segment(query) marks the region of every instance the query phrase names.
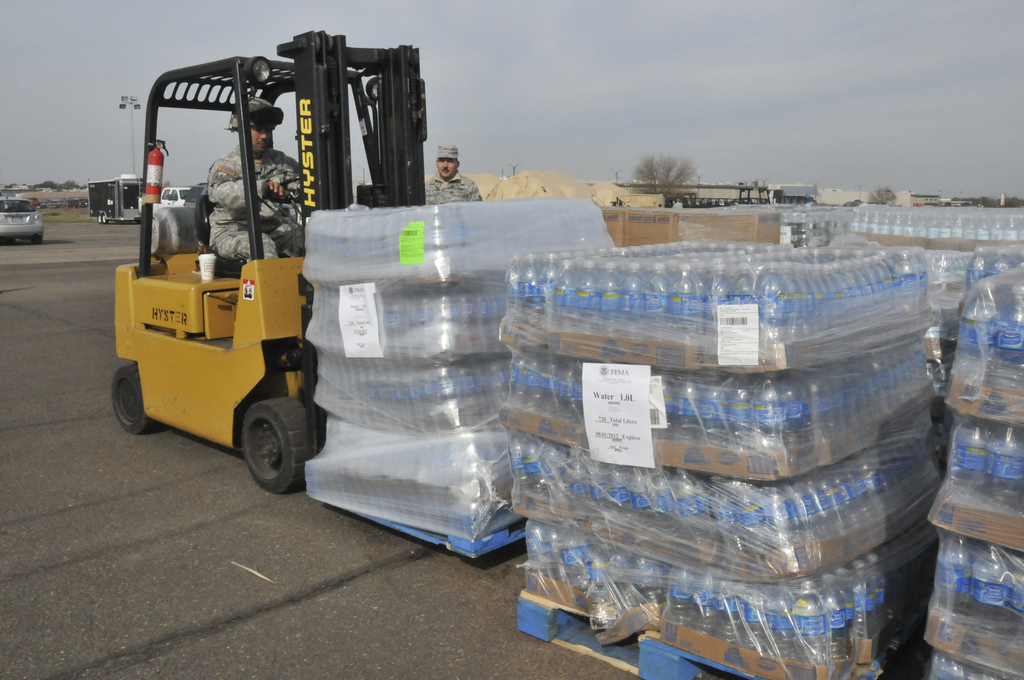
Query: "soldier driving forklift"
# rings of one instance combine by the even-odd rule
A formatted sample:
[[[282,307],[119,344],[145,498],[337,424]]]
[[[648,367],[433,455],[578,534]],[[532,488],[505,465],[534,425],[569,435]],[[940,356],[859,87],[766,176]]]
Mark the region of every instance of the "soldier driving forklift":
[[[211,248],[211,201],[201,198],[194,211],[179,207],[153,212],[153,203],[142,204],[139,264],[119,266],[115,278],[115,319],[117,356],[132,361],[115,372],[111,392],[115,414],[124,430],[139,435],[162,423],[232,448],[240,448],[254,480],[267,491],[282,493],[302,487],[304,463],[323,447],[324,414],[313,402],[316,374],[316,350],[303,338],[312,310],[312,288],[301,276],[303,259],[299,256],[270,257],[264,241],[264,220],[277,220],[299,231],[314,210],[346,208],[354,202],[373,207],[424,205],[423,143],[427,137],[424,83],[419,76],[419,53],[410,46],[386,49],[348,48],[345,37],[321,32],[304,33],[277,47],[278,60],[236,57],[163,73],[150,91],[146,114],[146,153],[163,146],[157,135],[159,111],[168,108],[220,111],[237,117],[239,182],[244,205],[237,204],[233,215],[244,228],[245,256],[239,259],[217,258],[214,280],[204,283],[195,269],[198,251]],[[295,206],[290,211],[262,196],[267,181],[257,182],[250,100],[258,98],[273,108],[280,95],[294,92],[300,174],[272,197]],[[349,93],[359,121],[371,182],[352,191]],[[301,255],[301,246],[280,255]]]

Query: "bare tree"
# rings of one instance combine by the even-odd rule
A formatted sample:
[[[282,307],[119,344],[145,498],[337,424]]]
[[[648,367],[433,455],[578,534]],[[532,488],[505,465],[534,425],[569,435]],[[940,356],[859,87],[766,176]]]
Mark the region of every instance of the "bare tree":
[[[640,159],[633,171],[634,179],[641,184],[646,191],[668,195],[677,195],[681,193],[682,187],[691,183],[696,174],[696,165],[691,159],[681,156],[647,154]]]
[[[874,204],[894,205],[897,198],[895,192],[890,189],[887,185],[878,189],[870,193],[868,197],[868,202]]]

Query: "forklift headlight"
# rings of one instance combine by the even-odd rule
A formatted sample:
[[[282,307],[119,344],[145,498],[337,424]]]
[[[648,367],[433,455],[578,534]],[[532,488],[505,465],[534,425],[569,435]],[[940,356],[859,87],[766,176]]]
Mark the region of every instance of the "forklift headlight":
[[[271,67],[269,61],[263,57],[252,57],[246,64],[244,69],[247,80],[253,81],[257,83],[264,83],[269,79],[271,72]]]

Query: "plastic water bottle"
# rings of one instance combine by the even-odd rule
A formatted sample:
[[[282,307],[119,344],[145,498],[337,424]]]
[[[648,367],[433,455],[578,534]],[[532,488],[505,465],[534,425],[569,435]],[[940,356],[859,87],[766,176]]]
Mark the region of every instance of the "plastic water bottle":
[[[1008,508],[1017,508],[1019,503],[1024,482],[1024,438],[1018,429],[1011,427],[1000,427],[990,433],[988,441],[988,458],[989,488],[998,504]]]
[[[610,469],[609,484],[606,490],[606,495],[605,499],[621,506],[630,506],[629,481],[628,466],[618,465],[610,465]]]
[[[775,588],[770,591],[767,601],[772,638],[777,654],[784,659],[796,660],[798,648],[798,639],[793,620],[793,614],[795,599],[792,594],[782,588]]]
[[[1024,366],[1024,284],[1013,284],[1012,291],[1013,297],[1009,302],[1000,312],[996,321],[994,339],[994,355],[996,360],[1014,367]]]
[[[644,302],[646,313],[653,315],[659,315],[659,319],[668,314],[669,300],[671,289],[664,262],[654,262],[645,274],[646,284],[644,291]]]
[[[552,294],[554,279],[558,271],[558,255],[554,253],[549,253],[545,257],[541,265],[537,288],[535,292],[535,297],[540,307],[544,307]]]
[[[758,431],[764,439],[764,446],[774,446],[782,443],[787,417],[787,403],[778,378],[766,378],[755,391],[753,397],[753,407],[754,423]]]
[[[576,292],[577,270],[578,260],[563,260],[553,282],[552,305],[556,314],[562,314],[566,316],[573,316],[576,308]]]
[[[771,626],[764,605],[764,598],[761,589],[755,585],[747,585],[738,599],[739,608],[743,626],[743,632],[747,641],[739,643],[746,648],[757,651],[763,654],[771,654]]]
[[[641,271],[641,262],[635,261],[627,264],[625,276],[622,281],[621,294],[621,307],[625,315],[627,323],[639,322],[645,310],[645,281]]]
[[[715,625],[717,637],[728,642],[745,646],[747,639],[741,617],[739,599],[736,593],[736,583],[719,578],[716,582],[716,594],[715,598],[717,620]]]
[[[968,680],[963,665],[955,660],[937,652],[933,652],[930,670],[929,680]],[[982,680],[980,677],[976,680]]]
[[[635,575],[633,583],[636,590],[645,603],[661,604],[666,602],[667,592],[666,583],[668,567],[659,561],[647,557],[639,556],[634,563]]]
[[[599,306],[599,325],[601,334],[612,334],[614,329],[620,322],[620,315],[622,311],[622,301],[620,289],[620,279],[617,269],[617,263],[613,261],[607,261],[602,266],[597,281],[597,292],[600,297]]]
[[[832,574],[827,574],[824,579],[820,593],[827,623],[830,631],[831,662],[841,664],[851,657],[851,652],[849,630],[850,624],[846,616],[845,597],[841,590],[838,580]]]
[[[703,326],[706,313],[704,302],[705,292],[703,288],[703,283],[696,270],[690,265],[684,263],[673,277],[668,302],[668,311],[674,322],[685,331],[698,332]]]
[[[519,269],[524,256],[512,256],[505,277],[507,296],[507,304],[510,309],[514,309],[519,307]],[[399,325],[396,320],[400,317],[396,316],[394,324],[389,320],[389,325]]]
[[[728,445],[728,432],[725,421],[725,395],[721,385],[713,383],[702,385],[697,405],[699,421],[709,443],[715,444]],[[714,376],[711,380],[715,380]]]
[[[955,617],[969,615],[971,611],[972,555],[966,543],[957,537],[951,536],[943,540],[939,551],[934,583],[937,596],[941,594],[943,606]]]
[[[705,517],[710,505],[710,496],[708,487],[698,478],[679,469],[667,469],[664,473],[676,501],[677,511],[682,518],[694,518]]]
[[[590,623],[595,630],[602,630],[612,627],[618,619],[618,611],[614,601],[610,585],[609,562],[611,558],[604,550],[595,546],[591,546],[589,552],[588,573],[589,581],[587,585],[586,596],[589,603]]]
[[[694,574],[691,617],[693,624],[693,630],[714,637],[718,637],[717,616],[717,609],[714,596],[715,590],[714,578],[707,572]]]
[[[648,511],[652,509],[652,502],[650,488],[650,472],[644,468],[636,467],[630,470],[627,475],[628,479],[627,486],[629,497],[629,503],[634,509],[642,511]]]
[[[948,474],[951,479],[958,480],[962,483],[970,483],[982,480],[984,473],[991,467],[987,433],[983,428],[965,420],[960,420],[955,426],[950,436],[951,445],[948,466]]]
[[[792,292],[789,290],[791,267],[770,264],[761,268],[755,286],[760,327],[769,342],[787,342],[793,338],[793,317]]]
[[[977,626],[993,630],[1004,630],[1015,623],[1016,616],[1008,605],[1014,584],[1012,576],[1004,564],[997,547],[989,545],[986,549],[975,550],[972,571],[971,594],[974,607],[974,615],[971,620]]]
[[[961,318],[957,352],[973,359],[979,359],[991,357],[998,312],[995,302],[988,290],[980,290],[968,297]]]
[[[576,289],[576,312],[579,319],[579,330],[583,333],[593,333],[599,325],[598,315],[600,308],[601,297],[598,291],[598,280],[599,272],[593,260],[585,260],[582,264],[582,270],[577,280]]]
[[[529,495],[545,497],[547,490],[540,464],[540,444],[537,440],[529,439],[524,444],[522,452],[523,470],[525,477],[525,488]]]
[[[520,303],[524,308],[536,308],[542,305],[542,298],[539,304],[537,290],[538,290],[541,273],[541,269],[534,255],[530,254],[524,256],[520,262],[518,280],[518,295]]]
[[[793,612],[795,625],[805,656],[813,663],[825,663],[832,657],[828,647],[830,624],[822,599],[813,581],[807,580],[801,586],[801,592],[794,603]]]

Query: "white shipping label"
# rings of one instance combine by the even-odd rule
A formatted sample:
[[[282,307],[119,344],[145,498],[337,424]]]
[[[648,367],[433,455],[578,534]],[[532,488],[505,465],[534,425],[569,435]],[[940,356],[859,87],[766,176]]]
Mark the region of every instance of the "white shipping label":
[[[651,468],[655,467],[651,431],[650,384],[650,366],[584,363],[582,372],[584,417],[591,458],[602,462]]]
[[[668,429],[666,409],[664,398],[663,381],[662,376],[650,376],[650,386],[649,403],[651,426],[654,429]]]
[[[375,283],[370,283],[340,286],[339,319],[346,358],[360,358],[383,357],[379,336],[379,327],[375,302]]]
[[[780,226],[780,244],[790,244],[792,240],[792,226]]]
[[[718,363],[722,366],[757,366],[759,361],[758,346],[759,337],[757,304],[738,304],[734,305],[717,305]]]

